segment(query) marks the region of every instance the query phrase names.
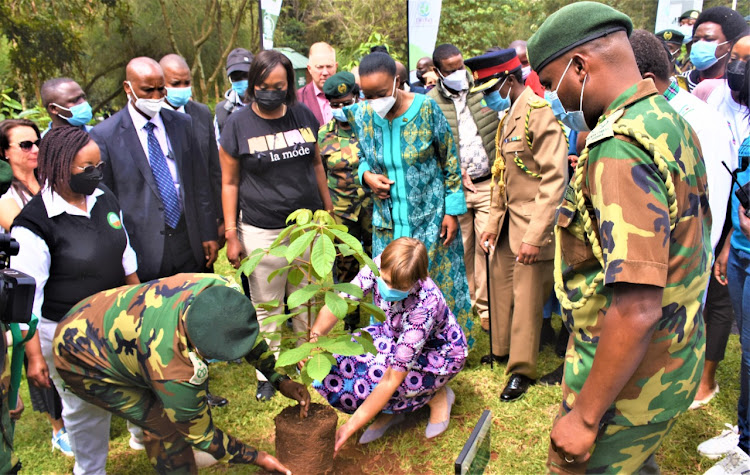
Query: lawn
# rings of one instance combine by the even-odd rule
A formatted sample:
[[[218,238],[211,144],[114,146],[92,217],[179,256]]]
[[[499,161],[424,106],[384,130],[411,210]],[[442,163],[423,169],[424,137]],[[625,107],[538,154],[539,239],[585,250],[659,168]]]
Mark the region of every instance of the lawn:
[[[496,366],[494,372],[479,363],[479,357],[487,352],[487,339],[481,336],[471,353],[466,369],[450,383],[457,396],[449,429],[436,439],[428,440],[423,436],[428,417],[426,410],[420,411],[380,440],[364,446],[358,446],[354,436],[336,463],[338,473],[355,474],[362,473],[445,474],[453,472],[453,463],[484,409],[492,410],[492,458],[486,474],[543,473],[552,419],[556,413],[561,394],[559,387],[533,386],[524,398],[514,403],[500,403],[499,395],[507,379],[504,365]],[[656,457],[664,474],[702,473],[715,462],[699,456],[696,449],[698,443],[719,433],[725,422],[736,423],[736,405],[739,389],[740,346],[736,335],[732,335],[727,350],[727,358],[720,366],[718,375],[721,391],[708,407],[682,415]],[[218,363],[210,367],[212,392],[229,398],[229,406],[212,411],[216,425],[244,441],[269,452],[274,453],[274,436],[273,417],[291,402],[278,394],[271,402],[260,403],[255,400],[255,373],[248,364]],[[25,380],[21,392],[27,408],[17,425],[15,443],[26,473],[72,473],[73,461],[57,452],[50,453],[50,429],[45,417],[32,411]],[[128,445],[128,434],[123,419],[113,418],[107,471],[114,474],[132,474],[153,473],[144,452],[134,452]],[[554,369],[561,360],[547,347],[539,357],[540,373]],[[254,469],[243,466],[216,465],[202,473],[249,473]],[[224,259],[216,269],[220,272],[230,271]],[[313,401],[324,402],[316,392],[312,391]],[[343,423],[348,416],[340,413],[338,422]]]

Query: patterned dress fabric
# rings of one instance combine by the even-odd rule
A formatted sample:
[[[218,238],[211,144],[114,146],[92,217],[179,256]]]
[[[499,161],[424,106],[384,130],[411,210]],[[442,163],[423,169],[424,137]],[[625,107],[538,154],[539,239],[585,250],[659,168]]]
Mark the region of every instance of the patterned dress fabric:
[[[314,387],[334,407],[346,413],[352,413],[360,406],[381,380],[388,368],[407,373],[406,378],[383,409],[384,413],[403,413],[415,411],[427,404],[434,394],[463,369],[468,353],[468,347],[461,327],[447,305],[441,291],[430,278],[417,282],[403,301],[389,302],[381,298],[373,272],[366,266],[352,282],[363,290],[365,295],[372,293],[374,303],[386,313],[386,321],[365,328],[373,337],[378,353],[355,356],[334,355],[337,362],[323,382],[314,382]]]
[[[396,183],[391,186],[389,199],[380,199],[373,195],[373,255],[379,255],[390,242],[400,237],[408,236],[421,240],[427,248],[430,262],[429,273],[442,291],[448,306],[463,327],[470,348],[473,344],[470,296],[463,257],[463,246],[459,228],[456,238],[446,247],[440,237],[442,221],[446,214],[457,216],[467,211],[461,180],[461,172],[454,139],[449,124],[436,102],[427,96],[416,94],[411,105],[406,112],[390,121],[380,118],[366,101],[344,108],[359,140],[360,154],[359,176],[360,181],[365,171],[384,175]]]

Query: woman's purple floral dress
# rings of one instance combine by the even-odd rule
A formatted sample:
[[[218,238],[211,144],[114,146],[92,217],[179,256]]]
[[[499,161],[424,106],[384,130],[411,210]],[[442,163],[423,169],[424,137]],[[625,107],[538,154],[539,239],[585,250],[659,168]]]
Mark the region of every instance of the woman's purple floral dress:
[[[314,382],[314,387],[334,407],[346,413],[353,413],[363,402],[379,382],[389,366],[398,371],[408,372],[406,378],[383,409],[384,413],[402,413],[414,411],[422,407],[463,368],[468,352],[466,338],[454,315],[447,306],[442,293],[431,278],[419,281],[410,291],[406,299],[396,302],[388,302],[381,298],[373,272],[365,266],[351,283],[357,285],[367,294],[373,291],[373,303],[383,309],[386,315],[386,321],[365,328],[372,336],[378,353],[347,357],[334,354],[337,362],[323,382]]]

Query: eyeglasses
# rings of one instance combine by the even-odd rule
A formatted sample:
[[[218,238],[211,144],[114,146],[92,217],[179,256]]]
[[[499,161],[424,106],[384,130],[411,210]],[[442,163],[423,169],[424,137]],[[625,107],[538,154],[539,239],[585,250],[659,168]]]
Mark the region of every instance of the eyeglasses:
[[[335,103],[330,103],[330,107],[336,109],[345,107],[353,105],[356,101],[354,98],[350,100],[345,102]]]
[[[12,143],[9,145],[16,145],[22,150],[27,152],[31,150],[33,146],[37,146],[38,147],[40,143],[40,139],[35,140],[37,141],[30,141],[30,140],[18,142],[19,143]]]
[[[89,165],[84,167],[78,166],[74,166],[85,173],[93,171],[95,169],[96,169],[101,171],[105,166],[105,162],[101,161],[96,165]]]

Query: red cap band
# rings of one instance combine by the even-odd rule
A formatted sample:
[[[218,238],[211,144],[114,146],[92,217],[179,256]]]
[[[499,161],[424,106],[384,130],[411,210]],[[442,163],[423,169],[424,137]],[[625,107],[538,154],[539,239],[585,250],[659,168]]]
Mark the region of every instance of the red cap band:
[[[506,62],[499,65],[494,66],[487,68],[480,69],[473,71],[473,77],[475,81],[484,79],[502,72],[508,73],[511,71],[521,67],[521,62],[517,56]]]

